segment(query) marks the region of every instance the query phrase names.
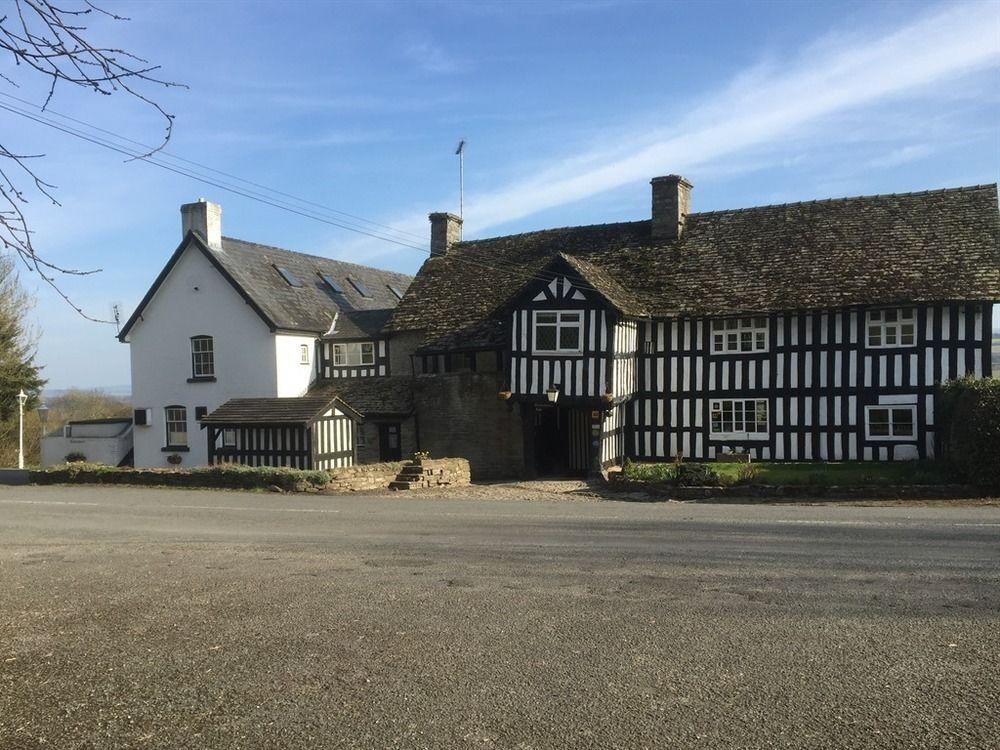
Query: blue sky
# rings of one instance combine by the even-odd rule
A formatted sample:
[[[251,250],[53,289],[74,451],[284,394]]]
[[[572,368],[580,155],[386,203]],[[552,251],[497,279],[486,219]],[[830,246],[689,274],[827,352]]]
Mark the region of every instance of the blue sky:
[[[426,238],[428,211],[458,209],[456,141],[466,140],[466,237],[487,236],[544,227],[646,218],[650,177],[679,171],[694,183],[693,210],[710,210],[827,197],[917,190],[997,181],[1000,164],[1000,6],[996,3],[384,3],[158,3],[110,4],[131,23],[94,19],[95,34],[163,65],[163,75],[190,88],[147,91],[177,117],[170,153]],[[224,234],[414,273],[424,254],[290,214],[122,157],[5,113],[5,147],[47,154],[35,167],[57,187],[58,208],[30,195],[37,247],[55,262],[104,269],[100,275],[65,280],[63,286],[87,311],[104,318],[115,301],[129,314],[179,240],[179,204],[204,196],[222,204]],[[33,315],[41,332],[39,357],[52,388],[112,386],[129,383],[128,348],[115,340],[113,327],[85,321],[29,275],[23,277],[39,298]],[[156,116],[131,100],[58,90],[51,108],[143,142],[155,142],[162,127]],[[8,92],[40,103],[43,91],[26,87]]]

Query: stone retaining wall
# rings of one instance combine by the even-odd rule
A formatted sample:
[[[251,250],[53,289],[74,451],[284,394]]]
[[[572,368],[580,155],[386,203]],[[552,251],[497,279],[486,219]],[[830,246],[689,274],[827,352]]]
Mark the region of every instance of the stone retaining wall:
[[[351,492],[387,489],[404,467],[412,462],[389,462],[374,464],[363,464],[344,468],[329,470],[332,479],[324,489],[336,492]],[[441,459],[423,459],[421,466],[432,471],[438,485],[465,486],[470,485],[470,469],[468,460],[461,458],[445,458]]]

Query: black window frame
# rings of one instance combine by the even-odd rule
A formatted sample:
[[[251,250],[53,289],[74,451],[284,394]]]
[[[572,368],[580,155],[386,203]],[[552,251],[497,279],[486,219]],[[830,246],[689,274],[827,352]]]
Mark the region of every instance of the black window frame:
[[[303,286],[301,282],[298,278],[292,271],[285,267],[277,264],[273,264],[274,269],[276,270],[286,283],[293,287],[301,287]]]
[[[373,294],[362,281],[351,276],[347,276],[347,281],[352,285],[359,295],[365,298],[373,298]]]
[[[320,272],[319,275],[321,279],[334,293],[341,294],[345,294],[345,290],[341,284],[329,274]]]

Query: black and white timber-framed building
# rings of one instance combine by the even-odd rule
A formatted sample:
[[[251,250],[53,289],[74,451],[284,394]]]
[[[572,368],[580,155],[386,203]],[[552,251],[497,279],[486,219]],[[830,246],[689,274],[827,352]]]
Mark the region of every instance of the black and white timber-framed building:
[[[466,374],[469,388],[487,389],[475,363],[499,360],[493,379],[507,412],[484,408],[478,430],[456,409],[452,422],[479,436],[472,465],[494,465],[505,443],[519,443],[505,470],[513,474],[580,473],[619,464],[623,459],[662,460],[680,456],[707,460],[731,451],[745,451],[758,460],[800,461],[899,460],[932,457],[935,451],[935,393],[937,384],[954,377],[991,377],[992,306],[1000,297],[1000,225],[996,185],[807,202],[710,213],[689,213],[691,185],[679,176],[652,179],[652,220],[549,230],[482,240],[458,242],[458,217],[432,213],[432,253],[389,322],[388,333],[414,348],[416,381]],[[449,447],[446,436],[423,436]]]

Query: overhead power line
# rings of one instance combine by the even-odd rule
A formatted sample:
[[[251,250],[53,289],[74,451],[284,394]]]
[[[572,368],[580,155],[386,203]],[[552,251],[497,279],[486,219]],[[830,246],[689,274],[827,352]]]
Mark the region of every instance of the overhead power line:
[[[40,112],[30,112],[0,101],[0,109],[15,114],[63,133],[126,156],[131,160],[143,161],[162,169],[296,215],[429,255],[429,247],[361,226],[355,222],[323,216],[320,211],[335,213],[400,234],[417,235],[330,208],[259,184],[176,155],[170,155],[173,159],[195,168],[230,178],[244,185],[236,185],[199,173],[192,168],[166,163],[158,158],[160,152],[149,154],[150,147],[137,141],[66,115],[58,115],[66,120],[108,135],[122,142],[133,144],[139,148],[133,148],[52,120],[48,114],[57,114],[1,91],[0,96],[27,104]],[[519,274],[524,272],[524,266],[497,258],[487,262],[457,255],[454,260],[485,270]],[[556,275],[539,272],[525,277],[526,281],[534,280],[550,282]],[[319,211],[296,205],[278,197],[272,197],[269,193],[288,197],[292,200],[316,206]],[[576,283],[576,287],[598,291],[586,283]]]

